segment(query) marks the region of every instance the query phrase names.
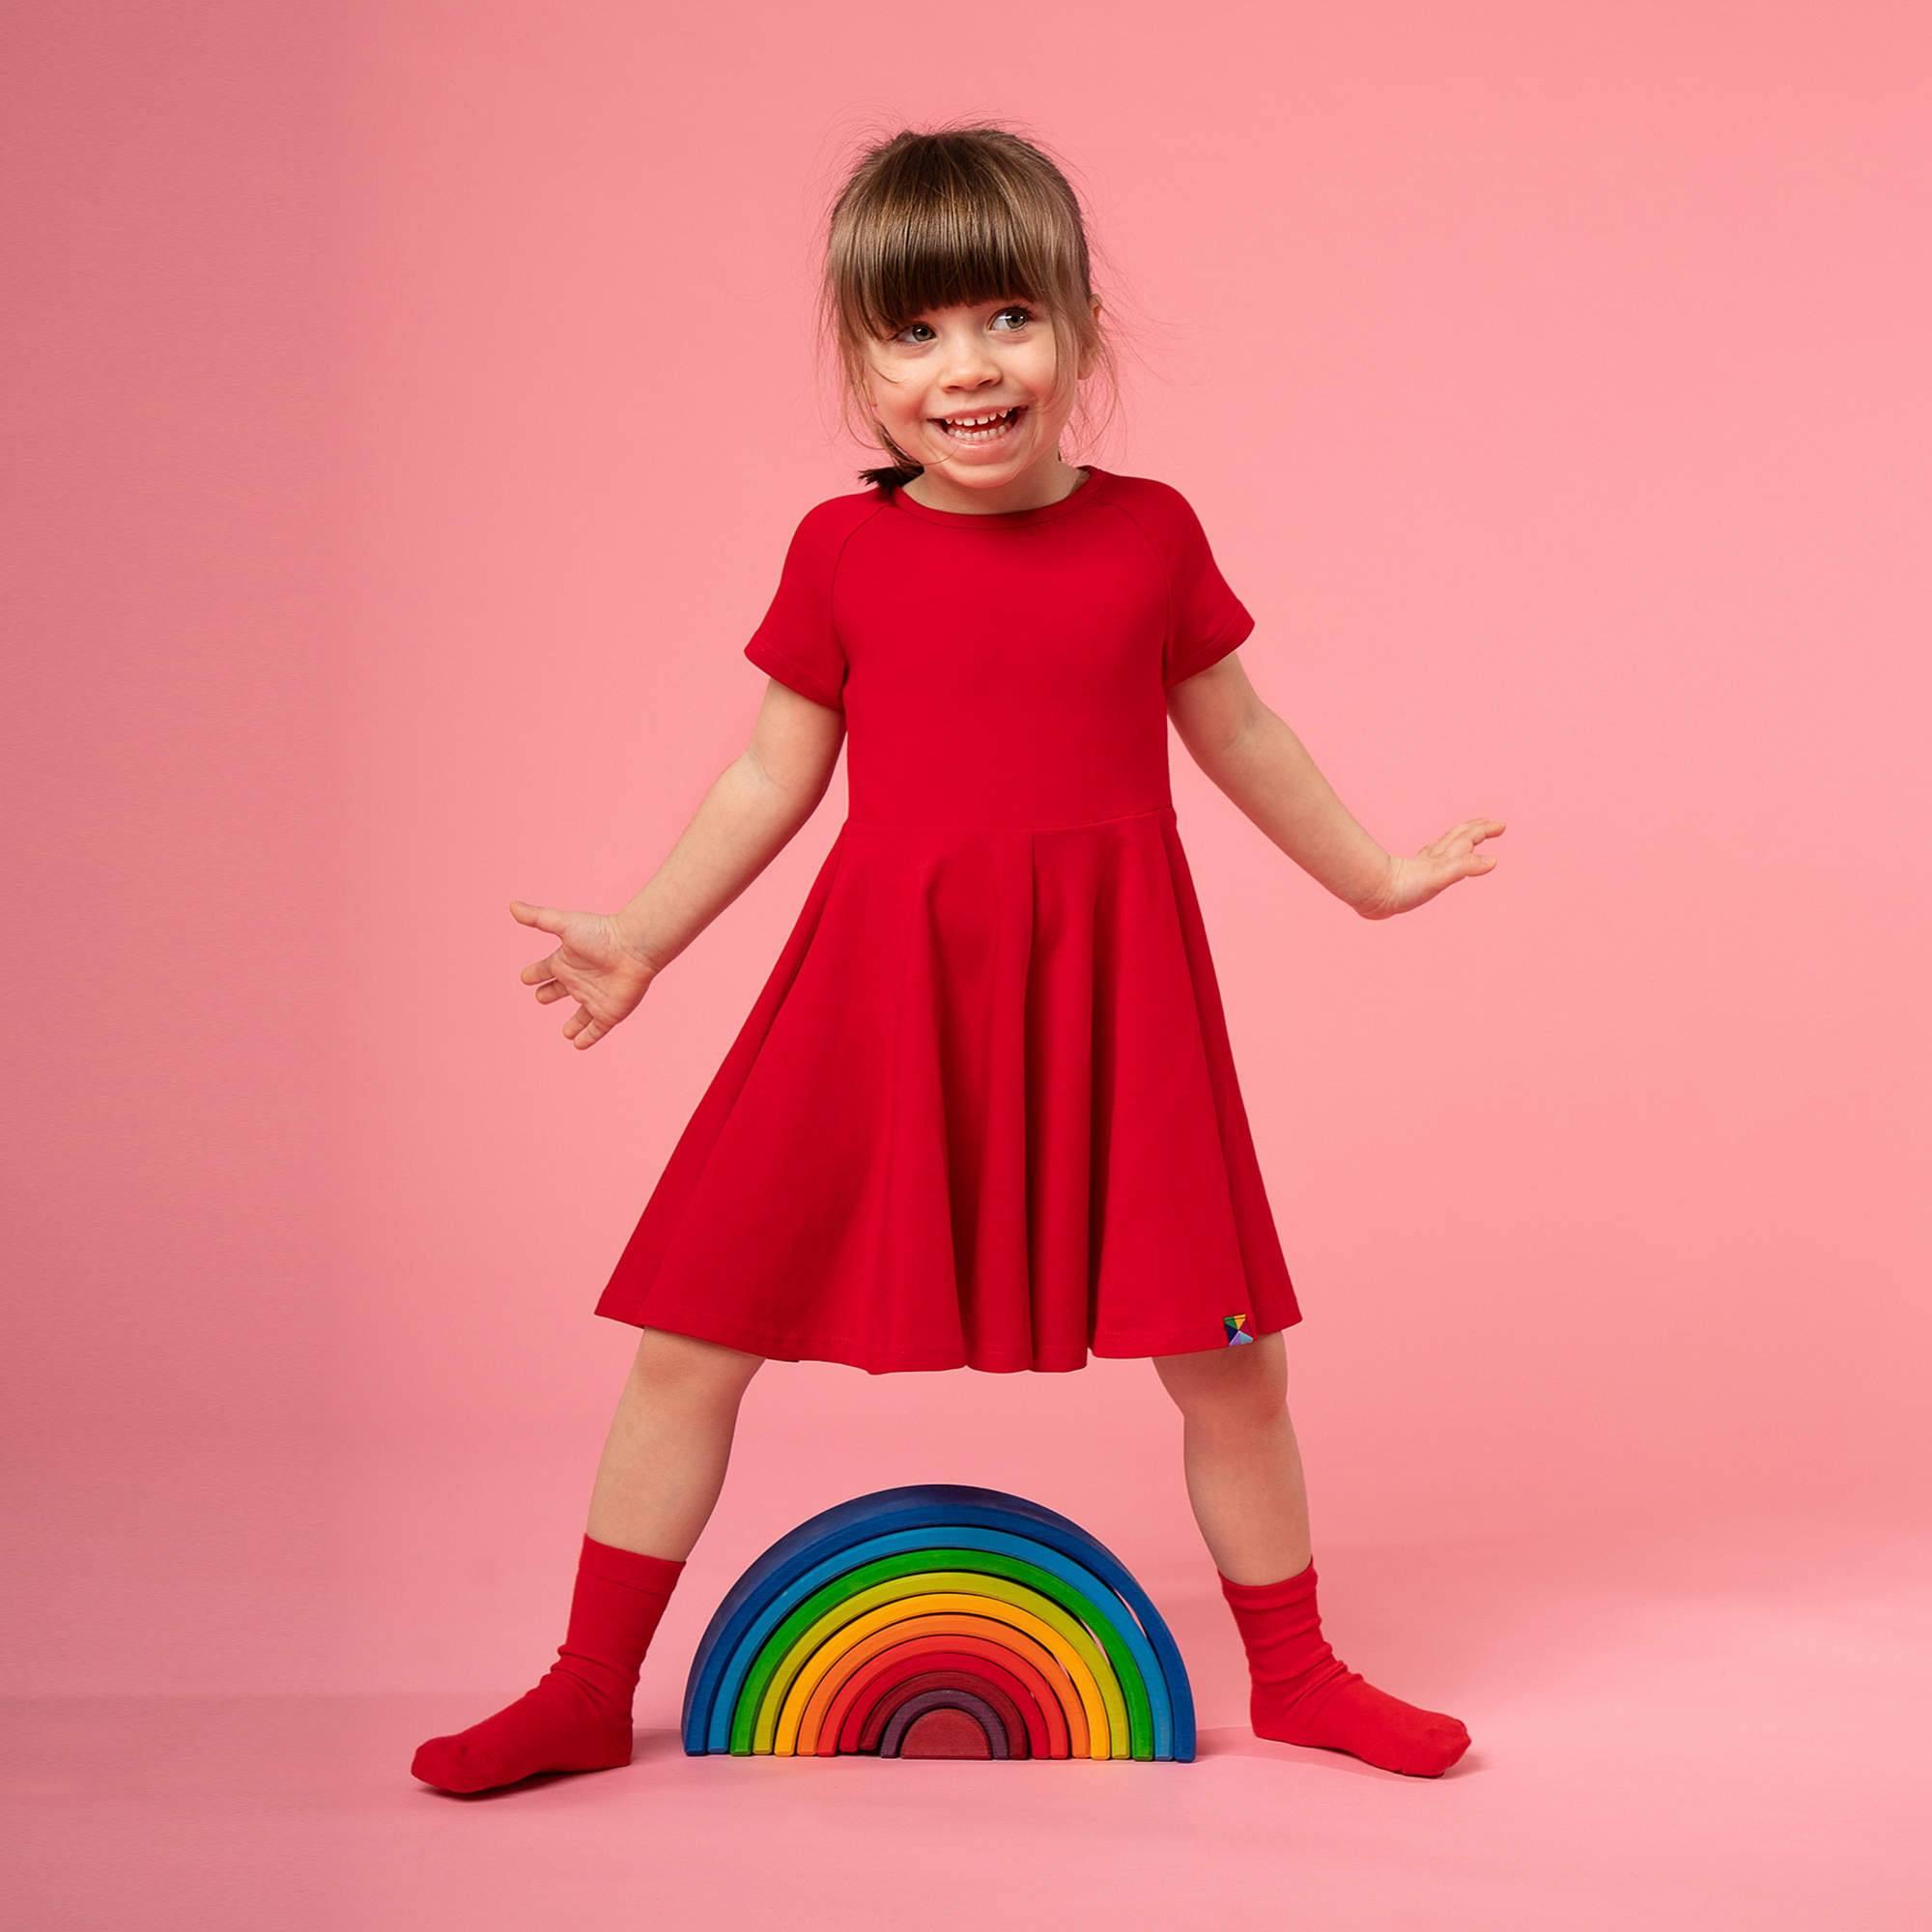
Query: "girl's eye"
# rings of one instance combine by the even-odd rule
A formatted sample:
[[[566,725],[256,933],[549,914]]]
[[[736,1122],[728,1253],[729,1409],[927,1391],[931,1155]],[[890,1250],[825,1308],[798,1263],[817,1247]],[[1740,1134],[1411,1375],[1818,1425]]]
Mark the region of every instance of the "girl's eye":
[[[1023,318],[1022,325],[1035,319],[1033,310],[1022,304],[1009,304],[996,313],[995,320],[1008,315],[1017,315]],[[894,342],[900,342],[915,329],[924,329],[930,334],[930,326],[923,322],[915,322],[903,326],[888,338]]]

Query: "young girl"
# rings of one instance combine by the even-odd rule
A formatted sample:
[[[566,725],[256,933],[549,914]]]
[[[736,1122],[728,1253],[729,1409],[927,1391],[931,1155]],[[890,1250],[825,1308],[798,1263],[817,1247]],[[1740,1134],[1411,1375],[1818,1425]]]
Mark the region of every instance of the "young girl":
[[[1391,1697],[1344,1665],[1321,1638],[1302,1470],[1285,1399],[1283,1330],[1302,1319],[1266,1202],[1168,781],[1168,720],[1199,766],[1271,840],[1365,918],[1385,919],[1494,864],[1473,848],[1502,824],[1469,819],[1413,857],[1393,858],[1357,825],[1232,655],[1253,629],[1186,499],[1166,482],[1062,461],[1059,441],[1081,382],[1110,361],[1075,192],[1037,148],[998,128],[902,133],[865,156],[833,209],[823,290],[848,398],[893,461],[798,522],[772,604],[743,653],[771,679],[747,751],[721,776],[651,881],[614,916],[511,903],[514,916],[558,943],[520,975],[540,1003],[576,1002],[561,1032],[582,1050],[601,1041],[814,810],[849,729],[849,810],[767,982],[683,1133],[595,1309],[642,1331],[598,1470],[559,1661],[525,1696],[467,1730],[422,1744],[412,1773],[440,1789],[473,1793],[548,1770],[613,1768],[632,1760],[632,1698],[649,1640],[722,1489],[741,1397],[766,1358],[897,1370],[1075,1371],[1093,1354],[1148,1357],[1182,1414],[1187,1492],[1249,1659],[1253,1729],[1412,1775],[1440,1775],[1470,1742],[1460,1720]]]

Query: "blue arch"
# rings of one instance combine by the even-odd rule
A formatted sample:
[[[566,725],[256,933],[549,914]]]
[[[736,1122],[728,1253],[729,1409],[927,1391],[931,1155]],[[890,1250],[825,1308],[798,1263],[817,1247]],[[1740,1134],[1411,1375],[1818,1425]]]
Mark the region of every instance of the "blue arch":
[[[881,1554],[951,1543],[1018,1555],[1087,1590],[1104,1605],[1110,1591],[1131,1613],[1113,1624],[1142,1673],[1154,1729],[1155,1756],[1189,1761],[1195,1756],[1195,1717],[1184,1662],[1163,1619],[1136,1579],[1103,1544],[1071,1520],[1027,1498],[970,1485],[904,1485],[853,1498],[811,1517],[780,1539],[748,1567],[720,1604],[698,1644],[687,1681],[682,1717],[683,1747],[691,1754],[728,1749],[732,1710],[756,1648],[790,1609],[827,1580]]]
[[[708,1749],[728,1749],[732,1719],[759,1649],[790,1611],[821,1586],[880,1556],[947,1545],[999,1551],[1036,1565],[1083,1591],[1094,1604],[1130,1655],[1149,1700],[1154,1757],[1173,1756],[1172,1706],[1165,1672],[1138,1623],[1114,1589],[1084,1562],[1065,1554],[1034,1534],[1020,1537],[999,1529],[949,1524],[940,1527],[906,1530],[847,1544],[820,1544],[831,1553],[746,1607],[747,1619],[739,1624],[714,1691],[706,1734]]]

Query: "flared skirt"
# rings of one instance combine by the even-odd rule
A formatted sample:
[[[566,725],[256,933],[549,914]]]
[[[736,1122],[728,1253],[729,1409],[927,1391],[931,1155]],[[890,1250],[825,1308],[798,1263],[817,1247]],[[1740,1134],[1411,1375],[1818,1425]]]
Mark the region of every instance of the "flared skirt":
[[[1251,1138],[1195,887],[1171,804],[1122,817],[1050,828],[924,826],[849,818],[840,827],[770,975],[674,1148],[598,1302],[597,1314],[781,1359],[837,1361],[875,1373],[948,1369],[1071,1371],[1094,1356],[1152,1356],[1241,1345],[1301,1319]]]

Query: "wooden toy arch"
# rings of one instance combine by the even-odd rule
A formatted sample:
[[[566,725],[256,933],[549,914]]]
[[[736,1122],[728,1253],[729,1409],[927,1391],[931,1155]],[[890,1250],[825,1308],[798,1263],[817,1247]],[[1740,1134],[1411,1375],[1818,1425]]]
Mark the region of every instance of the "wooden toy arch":
[[[1073,1521],[1027,1498],[969,1485],[910,1485],[865,1494],[808,1519],[749,1566],[721,1603],[699,1643],[687,1680],[681,1731],[687,1752],[1111,1758],[1190,1761],[1195,1753],[1194,1710],[1183,1660],[1154,1604],[1110,1550]]]

